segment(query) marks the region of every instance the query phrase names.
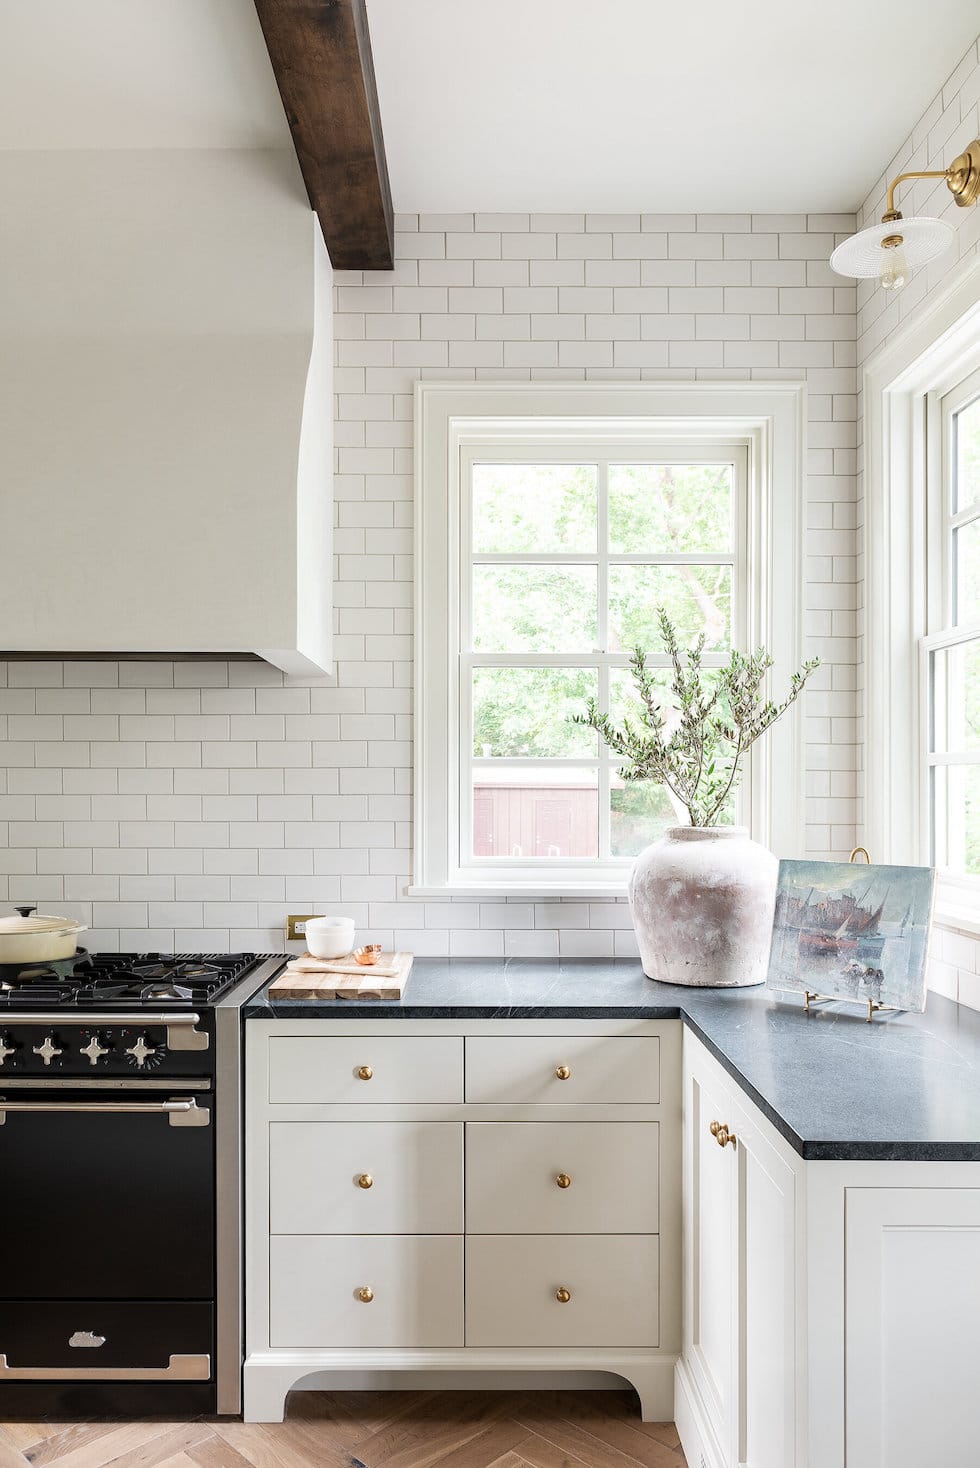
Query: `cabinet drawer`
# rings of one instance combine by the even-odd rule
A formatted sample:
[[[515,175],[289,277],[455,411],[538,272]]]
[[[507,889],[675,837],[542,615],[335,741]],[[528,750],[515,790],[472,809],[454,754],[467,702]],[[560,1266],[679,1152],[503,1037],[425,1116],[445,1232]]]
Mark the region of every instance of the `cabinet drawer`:
[[[270,1231],[275,1234],[461,1234],[463,1227],[463,1129],[460,1123],[373,1122],[318,1123],[273,1122],[270,1127]]]
[[[460,1236],[275,1237],[270,1240],[270,1345],[274,1348],[443,1348],[463,1345],[463,1248]],[[359,1291],[370,1292],[368,1300],[359,1299]]]
[[[476,1234],[648,1234],[658,1232],[659,1168],[659,1125],[655,1123],[625,1123],[533,1122],[529,1123],[476,1123],[467,1125],[467,1165],[466,1188],[467,1231]]]
[[[659,1342],[659,1239],[655,1236],[540,1236],[468,1237],[466,1243],[466,1344],[475,1347],[656,1347]],[[562,1302],[557,1292],[566,1290],[571,1298]]]
[[[398,1102],[457,1103],[462,1100],[462,1038],[420,1037],[274,1036],[269,1041],[270,1090],[269,1097],[271,1103],[385,1103]]]
[[[507,1037],[468,1037],[466,1041],[466,1101],[480,1103],[535,1103],[558,1104],[634,1103],[657,1104],[660,1098],[660,1049],[658,1036]]]

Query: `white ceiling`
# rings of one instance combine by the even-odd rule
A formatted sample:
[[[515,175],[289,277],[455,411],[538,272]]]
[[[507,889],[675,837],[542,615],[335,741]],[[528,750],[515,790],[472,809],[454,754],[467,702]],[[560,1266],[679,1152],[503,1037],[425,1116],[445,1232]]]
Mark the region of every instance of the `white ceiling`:
[[[980,14],[974,0],[722,0],[434,0],[367,0],[393,198],[401,211],[640,211],[783,212],[852,210],[860,203],[976,35]]]
[[[394,201],[398,210],[732,212],[851,210],[864,197],[974,37],[979,20],[976,0],[755,0],[367,0]],[[289,147],[289,134],[252,0],[0,0],[0,149]]]
[[[290,147],[290,134],[252,0],[0,0],[0,149],[108,149]]]

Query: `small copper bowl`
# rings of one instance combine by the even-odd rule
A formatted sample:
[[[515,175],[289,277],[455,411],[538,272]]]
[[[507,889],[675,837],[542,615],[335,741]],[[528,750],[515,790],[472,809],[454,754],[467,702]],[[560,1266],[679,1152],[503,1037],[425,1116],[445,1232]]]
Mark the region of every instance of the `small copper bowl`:
[[[381,956],[383,946],[379,943],[374,943],[361,946],[353,950],[353,956],[356,962],[363,966],[371,966],[376,964]]]

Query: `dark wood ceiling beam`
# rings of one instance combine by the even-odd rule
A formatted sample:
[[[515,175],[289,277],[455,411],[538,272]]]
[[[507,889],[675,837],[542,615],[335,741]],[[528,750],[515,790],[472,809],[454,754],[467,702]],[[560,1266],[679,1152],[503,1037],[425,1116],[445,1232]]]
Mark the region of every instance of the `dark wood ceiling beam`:
[[[366,10],[366,0],[254,0],[310,200],[318,216],[332,264],[339,269],[391,269],[393,265],[393,228],[392,207]]]

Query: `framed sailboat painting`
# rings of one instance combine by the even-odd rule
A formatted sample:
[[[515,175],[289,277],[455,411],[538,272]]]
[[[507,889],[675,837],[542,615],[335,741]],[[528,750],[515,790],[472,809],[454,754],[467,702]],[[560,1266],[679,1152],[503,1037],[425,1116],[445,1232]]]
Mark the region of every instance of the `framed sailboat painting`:
[[[770,988],[921,1012],[926,1001],[926,955],[936,873],[933,868],[782,860],[779,869],[767,984]]]

